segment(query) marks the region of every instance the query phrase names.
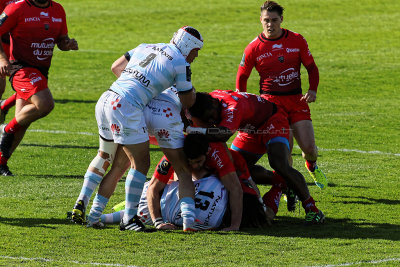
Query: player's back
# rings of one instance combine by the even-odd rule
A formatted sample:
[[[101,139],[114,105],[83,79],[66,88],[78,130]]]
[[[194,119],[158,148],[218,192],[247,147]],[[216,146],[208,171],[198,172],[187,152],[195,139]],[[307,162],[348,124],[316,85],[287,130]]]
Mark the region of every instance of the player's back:
[[[120,77],[112,84],[111,89],[121,95],[128,98],[128,101],[137,106],[142,108],[153,98],[169,87],[175,84],[179,90],[187,90],[192,88],[191,82],[181,78],[182,74],[186,74],[186,69],[189,65],[179,51],[174,45],[165,43],[157,44],[142,44],[129,52],[130,58]]]
[[[211,96],[220,100],[222,105],[221,118],[221,122],[218,126],[224,126],[231,130],[245,130],[249,131],[256,130],[272,116],[276,110],[276,108],[274,104],[259,96],[253,94],[240,92],[236,92],[229,90],[216,90],[210,93]]]

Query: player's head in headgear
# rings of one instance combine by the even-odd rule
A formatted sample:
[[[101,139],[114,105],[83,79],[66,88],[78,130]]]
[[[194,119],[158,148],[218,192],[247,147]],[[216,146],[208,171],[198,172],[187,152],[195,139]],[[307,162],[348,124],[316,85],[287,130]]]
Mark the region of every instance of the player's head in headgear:
[[[183,150],[188,160],[188,162],[193,171],[197,171],[203,168],[209,148],[209,144],[208,140],[206,136],[202,134],[190,134],[185,137]]]
[[[202,121],[203,123],[207,123],[211,125],[216,125],[220,122],[221,118],[221,104],[218,99],[213,98],[210,94],[203,92],[196,92],[196,100],[194,104],[189,108],[189,112],[191,116],[192,116],[194,120],[198,119]]]
[[[184,26],[174,33],[173,37],[171,41],[180,51],[185,58],[188,63],[191,63],[196,58],[198,54],[198,50],[200,50],[203,46],[203,39],[200,33],[195,28],[188,26]]]

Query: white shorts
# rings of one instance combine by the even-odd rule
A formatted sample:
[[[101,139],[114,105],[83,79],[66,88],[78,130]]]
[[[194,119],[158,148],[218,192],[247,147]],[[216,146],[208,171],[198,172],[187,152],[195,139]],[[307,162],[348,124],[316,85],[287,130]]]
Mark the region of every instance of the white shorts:
[[[167,101],[157,99],[153,99],[152,101],[148,103],[144,110],[144,115],[146,124],[148,128],[149,135],[154,136],[157,140],[158,143],[161,148],[168,148],[175,149],[183,147],[184,136],[183,131],[184,125],[181,119],[180,112],[182,109],[175,104]]]
[[[108,90],[101,95],[96,105],[95,114],[99,130],[99,134],[103,139],[126,145],[143,143],[149,140],[147,127],[145,123],[143,111],[140,109],[134,106],[115,92]]]

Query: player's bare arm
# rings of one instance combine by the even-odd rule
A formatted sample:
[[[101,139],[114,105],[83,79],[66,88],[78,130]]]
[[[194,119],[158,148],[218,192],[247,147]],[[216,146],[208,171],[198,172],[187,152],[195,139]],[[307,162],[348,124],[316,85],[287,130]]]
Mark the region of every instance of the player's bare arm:
[[[178,93],[179,98],[183,108],[190,108],[194,103],[196,99],[196,90],[193,86],[192,89],[187,91],[181,92]]]
[[[238,231],[240,227],[243,209],[243,192],[238,178],[236,172],[232,172],[220,178],[222,183],[227,190],[229,194],[229,201],[231,213],[231,225],[228,227],[223,229],[223,231]]]
[[[60,37],[59,38],[57,44],[58,48],[63,51],[76,50],[78,50],[79,49],[77,41],[74,39],[69,38],[69,36],[68,35],[64,35]]]
[[[123,70],[124,70],[128,63],[129,62],[125,55],[123,55],[115,61],[114,62],[111,67],[111,70],[117,78],[119,78]]]

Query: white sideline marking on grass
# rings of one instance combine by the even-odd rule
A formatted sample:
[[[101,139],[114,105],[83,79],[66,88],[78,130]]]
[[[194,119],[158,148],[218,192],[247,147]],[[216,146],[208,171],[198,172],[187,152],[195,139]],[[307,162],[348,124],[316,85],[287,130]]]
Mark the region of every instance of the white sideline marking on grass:
[[[400,156],[400,153],[393,153],[378,151],[366,151],[355,149],[331,149],[317,148],[321,151],[334,151],[345,152],[349,153],[352,152],[364,154],[375,154],[393,156]],[[81,132],[62,131],[56,130],[47,130],[37,129],[27,130],[30,132],[54,133],[55,134],[62,134],[83,135],[87,135],[94,136],[98,135],[97,133]],[[298,149],[301,149],[297,146],[294,146]]]
[[[30,130],[27,131],[31,132],[39,132],[48,133],[61,134],[65,134],[82,135],[98,135],[98,134],[86,132],[73,132],[67,131],[51,130],[45,130],[37,129],[34,129]]]
[[[0,258],[6,259],[17,260],[33,261],[44,262],[64,262],[64,261],[61,260],[57,260],[42,258],[33,258],[19,257],[15,257],[0,255]],[[74,261],[66,261],[65,262],[69,263],[79,264],[92,265],[109,266],[128,267],[136,267],[138,266],[132,265],[117,264],[103,263],[84,262]]]
[[[373,264],[377,264],[387,262],[396,261],[400,261],[400,258],[390,258],[386,259],[379,260],[367,261],[363,261],[350,263],[336,264],[330,265],[326,265],[312,266],[315,267],[330,267],[343,266],[347,266],[370,263]]]

